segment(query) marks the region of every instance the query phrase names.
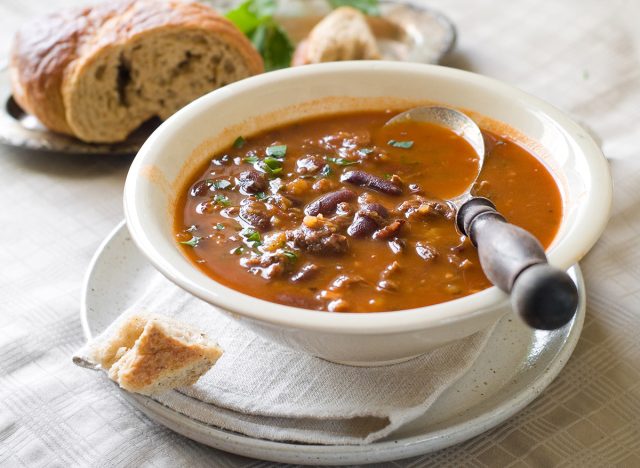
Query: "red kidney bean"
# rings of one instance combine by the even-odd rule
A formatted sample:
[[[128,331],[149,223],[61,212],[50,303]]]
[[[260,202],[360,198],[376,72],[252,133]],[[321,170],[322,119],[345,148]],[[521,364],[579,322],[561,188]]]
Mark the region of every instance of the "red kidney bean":
[[[248,194],[254,194],[266,190],[268,185],[267,181],[263,173],[253,170],[248,170],[240,173],[238,177],[238,183],[242,190]]]
[[[382,220],[388,218],[388,211],[384,206],[378,203],[371,203],[365,205],[357,212],[351,225],[348,227],[347,232],[351,237],[366,237],[375,231],[380,225]]]
[[[317,275],[319,268],[318,266],[312,263],[306,263],[291,277],[291,281],[294,282],[306,281]]]
[[[387,218],[389,214],[387,209],[382,205],[378,203],[369,203],[362,207],[367,210],[376,212],[379,215],[383,218]]]
[[[389,195],[398,195],[402,194],[402,189],[398,186],[391,182],[363,171],[355,170],[353,171],[349,171],[343,174],[340,180],[343,182],[347,182],[358,186],[367,187]]]
[[[268,231],[271,227],[270,216],[264,203],[255,201],[249,201],[240,207],[239,215],[242,220],[249,224],[254,228],[260,231]]]
[[[388,225],[380,229],[373,234],[373,238],[377,240],[378,239],[388,239],[394,237],[396,237],[402,227],[405,223],[405,220],[401,219],[397,219]]]
[[[326,215],[335,211],[338,204],[342,202],[348,202],[353,200],[356,198],[356,194],[352,191],[348,189],[342,189],[337,191],[325,194],[308,204],[304,210],[305,214],[313,216],[320,214]]]
[[[209,194],[212,183],[210,180],[201,180],[195,184],[194,184],[190,191],[190,195],[195,197],[198,196],[204,196]]]
[[[369,235],[377,229],[377,223],[372,219],[368,217],[357,214],[352,223],[347,229],[347,232],[350,236],[358,238],[365,237]]]
[[[387,243],[394,254],[399,254],[403,252],[406,247],[406,242],[404,239],[394,238]]]

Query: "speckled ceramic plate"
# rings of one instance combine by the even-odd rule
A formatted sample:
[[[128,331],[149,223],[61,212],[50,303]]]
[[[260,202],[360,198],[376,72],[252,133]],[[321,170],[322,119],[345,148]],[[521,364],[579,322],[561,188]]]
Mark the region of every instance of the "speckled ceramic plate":
[[[164,406],[151,398],[123,392],[124,396],[150,418],[181,434],[210,446],[241,455],[273,461],[293,463],[335,465],[380,462],[425,454],[466,440],[499,424],[522,409],[540,394],[562,369],[574,349],[582,328],[585,312],[585,291],[580,268],[576,265],[568,271],[578,286],[580,301],[575,319],[562,329],[553,332],[533,331],[507,315],[500,321],[472,369],[441,396],[424,416],[401,428],[387,438],[365,446],[310,445],[278,442],[253,438],[199,422]],[[87,339],[102,331],[141,294],[154,270],[135,246],[123,222],[108,237],[97,251],[86,275],[82,299],[82,324]]]
[[[428,63],[437,63],[453,48],[456,38],[456,31],[452,22],[445,16],[434,10],[407,2],[395,0],[381,0],[380,5],[381,15],[386,21],[373,17],[370,22],[378,40],[379,46],[384,59],[410,61]],[[71,137],[49,131],[33,116],[26,113],[12,97],[9,76],[6,65],[0,67],[0,143],[7,145],[42,151],[84,154],[135,154],[147,138],[160,123],[158,119],[154,119],[144,124],[124,141],[116,144],[89,144]],[[326,12],[327,5],[326,1],[300,0],[283,1],[278,20],[296,42],[306,36],[309,31]],[[220,11],[224,11],[230,6],[230,2],[225,0],[210,1]]]

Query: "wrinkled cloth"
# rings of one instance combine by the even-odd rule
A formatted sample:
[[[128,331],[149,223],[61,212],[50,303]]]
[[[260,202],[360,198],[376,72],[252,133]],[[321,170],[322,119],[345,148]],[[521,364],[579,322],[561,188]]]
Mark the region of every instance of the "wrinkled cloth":
[[[443,346],[424,355],[400,364],[367,368],[347,366],[333,363],[282,347],[259,337],[210,305],[188,294],[157,273],[153,273],[147,291],[101,334],[82,347],[74,356],[75,361],[87,365],[103,343],[108,342],[129,316],[140,314],[160,314],[191,325],[219,343],[225,352],[212,369],[199,379],[195,385],[153,397],[159,402],[191,418],[236,432],[265,439],[323,444],[365,444],[383,438],[395,429],[425,413],[443,392],[453,384],[471,367],[490,336],[491,329],[479,332],[465,339]]]

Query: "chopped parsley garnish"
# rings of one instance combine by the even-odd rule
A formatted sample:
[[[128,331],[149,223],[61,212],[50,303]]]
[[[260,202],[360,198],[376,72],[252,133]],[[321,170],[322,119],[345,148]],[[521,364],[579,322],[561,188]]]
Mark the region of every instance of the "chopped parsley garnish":
[[[266,148],[266,152],[267,156],[270,156],[281,159],[285,157],[287,150],[287,146],[285,145],[274,145]]]
[[[245,145],[246,141],[242,136],[238,136],[235,140],[233,144],[233,147],[237,149],[239,149],[243,147]]]
[[[399,148],[408,149],[412,147],[414,142],[409,140],[405,141],[394,140],[390,140],[389,139],[388,144],[394,147]]]
[[[392,174],[388,173],[386,173],[383,175],[384,179],[387,179],[388,180],[392,178]]]
[[[298,256],[295,252],[287,250],[283,250],[282,254],[286,257],[288,261],[293,263],[293,262],[297,261],[298,257]]]
[[[282,172],[282,160],[272,157],[266,157],[263,161],[263,167],[265,171],[271,175],[276,175]]]
[[[210,179],[207,180],[208,185],[213,187],[218,190],[225,189],[231,186],[233,184],[227,180],[219,180],[211,181],[211,184],[208,183]]]
[[[213,227],[217,230],[224,230],[225,228],[224,224],[220,223],[218,223]]]
[[[212,201],[216,204],[227,207],[231,204],[229,199],[227,196],[220,194],[216,194],[212,199]]]
[[[252,247],[257,247],[262,244],[261,237],[259,232],[251,228],[244,228],[239,234],[249,243],[251,243]]]
[[[362,148],[358,150],[358,154],[362,156],[365,156],[369,154],[373,153],[373,149],[369,148]]]
[[[267,198],[269,196],[264,192],[256,192],[254,196],[259,200],[263,200]]]
[[[337,165],[344,166],[348,166],[353,165],[358,163],[358,161],[354,161],[344,158],[340,157],[334,158],[336,157],[328,157],[327,160]]]
[[[188,241],[183,241],[179,242],[180,244],[187,245],[192,247],[196,247],[199,243],[202,238],[198,236],[194,236]]]
[[[257,156],[253,155],[252,155],[244,158],[244,162],[250,163],[253,164],[259,161],[259,159]]]
[[[240,246],[231,250],[230,253],[234,255],[240,255],[244,252],[244,248]]]
[[[324,166],[323,167],[320,172],[320,176],[325,177],[327,177],[333,173],[333,171],[329,165],[328,164]]]

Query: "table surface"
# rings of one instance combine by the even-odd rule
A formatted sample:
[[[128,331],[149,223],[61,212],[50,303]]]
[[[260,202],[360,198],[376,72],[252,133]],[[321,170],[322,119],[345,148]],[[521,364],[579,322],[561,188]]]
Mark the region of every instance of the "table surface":
[[[613,215],[604,236],[582,262],[588,293],[588,311],[584,330],[575,352],[562,373],[536,401],[501,426],[457,446],[393,465],[410,466],[640,466],[640,275],[640,35],[637,25],[640,9],[638,0],[566,0],[559,2],[551,0],[432,0],[427,3],[449,15],[459,27],[459,43],[445,64],[495,77],[551,102],[591,128],[601,138],[603,150],[611,162],[615,185]],[[48,155],[0,146],[0,448],[0,466],[181,466],[186,465],[265,466],[270,464],[228,454],[198,444],[157,425],[133,409],[116,389],[71,364],[70,356],[83,342],[79,316],[81,282],[91,257],[101,241],[122,218],[121,192],[131,157]],[[0,5],[0,59],[6,58],[13,33],[23,20],[65,5],[84,3],[77,0],[1,0]]]

